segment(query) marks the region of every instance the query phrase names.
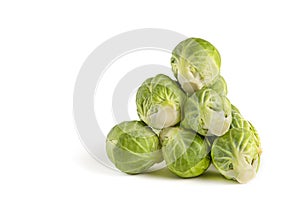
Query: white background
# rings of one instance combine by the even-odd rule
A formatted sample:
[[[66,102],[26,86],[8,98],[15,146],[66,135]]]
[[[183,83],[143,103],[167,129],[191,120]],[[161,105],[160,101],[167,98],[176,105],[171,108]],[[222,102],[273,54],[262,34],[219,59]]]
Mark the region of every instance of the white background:
[[[299,198],[299,139],[299,112],[299,85],[299,55],[300,37],[299,22],[300,16],[299,7],[296,1],[154,1],[80,1],[15,1],[0,2],[0,164],[0,199],[109,199],[113,198],[150,199],[198,199],[207,198],[220,199]],[[166,171],[143,175],[129,176],[104,167],[92,158],[81,145],[73,120],[72,109],[72,96],[76,77],[84,60],[97,46],[114,35],[134,29],[147,27],[170,29],[188,36],[200,37],[212,42],[220,51],[222,58],[222,73],[228,82],[229,96],[232,102],[238,106],[245,116],[252,121],[260,132],[263,148],[261,167],[257,177],[249,183],[243,185],[228,181],[213,173],[193,179],[178,179]]]

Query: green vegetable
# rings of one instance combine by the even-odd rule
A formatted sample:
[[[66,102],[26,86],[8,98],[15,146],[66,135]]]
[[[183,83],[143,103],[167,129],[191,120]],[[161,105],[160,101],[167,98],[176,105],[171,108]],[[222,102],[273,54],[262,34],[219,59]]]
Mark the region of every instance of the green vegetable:
[[[251,133],[253,133],[255,141],[258,147],[262,146],[261,145],[260,139],[258,134],[254,126],[242,116],[239,110],[233,105],[231,106],[232,110],[232,122],[230,128],[243,128],[251,131]]]
[[[204,86],[208,86],[213,84],[218,76],[220,72],[221,58],[219,53],[217,49],[209,42],[199,38],[188,38],[177,45],[173,51],[171,60],[172,70],[175,76],[179,82],[181,86],[186,93],[191,94],[200,89]]]
[[[203,138],[192,131],[186,130],[180,127],[165,128],[160,134],[160,139],[162,147],[163,156],[170,171],[179,176],[185,178],[193,177],[201,175],[209,166],[211,162],[209,151],[209,147]]]
[[[214,90],[219,94],[225,96],[226,96],[228,92],[227,87],[226,81],[225,80],[222,76],[218,76],[216,79],[216,81],[211,85],[208,87]]]
[[[196,177],[204,173],[212,163],[225,178],[235,180],[241,183],[246,183],[256,176],[260,165],[261,145],[258,133],[252,124],[242,116],[238,108],[231,104],[227,96],[228,91],[226,81],[220,74],[221,57],[217,49],[209,42],[199,38],[188,38],[177,45],[173,50],[171,60],[172,70],[177,80],[177,82],[162,74],[146,79],[138,89],[136,96],[137,113],[141,121],[129,121],[121,123],[112,128],[107,137],[106,144],[107,155],[114,165],[120,170],[129,174],[136,174],[145,172],[152,166],[165,160],[168,169],[177,176],[184,178]]]
[[[216,136],[220,136],[226,133],[230,126],[232,118],[231,117],[231,104],[229,100],[224,96],[218,94],[217,92],[210,88],[205,87],[200,90],[196,92],[188,98],[184,106],[184,117],[180,125],[187,129],[191,129],[197,132],[202,135],[206,136],[210,136],[214,135]]]
[[[106,144],[106,148],[107,154],[109,158],[115,165],[118,169],[126,173],[131,174],[136,174],[144,172],[148,169],[153,165],[162,161],[161,147],[158,136],[147,126],[143,122],[137,121],[129,121],[127,122],[123,122],[113,127],[109,133],[107,137]]]
[[[260,156],[260,149],[255,140],[253,133],[249,130],[241,128],[232,128],[224,135],[216,139],[213,144],[211,152],[212,160],[213,163],[220,173],[228,179],[232,179],[237,181],[240,183],[246,183],[255,177],[257,171],[259,166]]]
[[[143,121],[151,127],[156,129],[160,129],[168,127],[173,126],[180,122],[181,118],[182,107],[186,99],[186,95],[180,88],[178,84],[167,76],[160,74],[152,78],[147,79],[140,87],[137,92],[136,99],[137,111],[140,118]]]

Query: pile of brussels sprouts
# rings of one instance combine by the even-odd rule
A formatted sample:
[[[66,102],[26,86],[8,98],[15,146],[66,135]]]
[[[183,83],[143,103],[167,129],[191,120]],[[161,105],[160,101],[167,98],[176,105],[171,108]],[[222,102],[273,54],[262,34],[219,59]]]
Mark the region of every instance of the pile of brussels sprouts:
[[[209,42],[199,38],[189,38],[179,43],[173,51],[171,60],[172,70],[177,80],[173,80],[166,75],[160,74],[144,81],[137,91],[136,98],[137,111],[140,121],[129,121],[123,122],[113,127],[107,136],[106,147],[107,155],[117,168],[123,172],[130,174],[136,174],[146,172],[151,166],[164,160],[169,170],[178,176],[184,178],[196,177],[205,172],[212,162],[215,167],[225,178],[235,180],[241,183],[245,183],[255,177],[259,167],[261,151],[260,139],[256,130],[251,123],[244,118],[236,107],[227,98],[227,86],[225,80],[220,74],[221,59],[218,50]]]

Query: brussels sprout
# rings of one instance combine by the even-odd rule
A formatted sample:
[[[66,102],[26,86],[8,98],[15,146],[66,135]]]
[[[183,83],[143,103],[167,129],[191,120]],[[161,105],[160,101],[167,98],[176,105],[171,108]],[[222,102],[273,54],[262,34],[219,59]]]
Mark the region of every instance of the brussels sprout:
[[[187,129],[191,129],[197,132],[202,135],[206,136],[210,136],[214,135],[216,136],[220,136],[226,133],[230,126],[232,118],[231,117],[231,105],[229,100],[224,96],[218,94],[217,92],[210,88],[203,88],[196,92],[191,96],[187,100],[184,106],[184,117],[180,125]]]
[[[106,151],[109,158],[119,170],[129,174],[135,174],[144,172],[148,169],[153,165],[162,161],[161,147],[158,136],[152,131],[150,127],[146,126],[143,122],[137,121],[131,121],[127,122],[123,122],[113,127],[109,133],[107,137],[106,144]]]
[[[225,80],[222,76],[218,76],[216,79],[216,80],[212,85],[208,86],[217,92],[217,93],[221,95],[226,96],[228,92],[227,87],[226,81]]]
[[[261,145],[259,136],[256,130],[252,124],[248,121],[244,119],[239,110],[233,105],[231,105],[232,111],[232,122],[230,128],[243,128],[251,131],[251,133],[253,133],[255,141],[258,147],[262,146]]]
[[[180,177],[186,178],[198,176],[202,174],[209,166],[211,162],[209,151],[209,147],[203,138],[192,131],[184,129],[180,127],[171,127],[163,130],[160,134],[160,139],[162,147],[163,156],[166,162],[168,169],[172,172]]]
[[[136,99],[137,111],[140,119],[153,128],[160,129],[172,126],[180,122],[181,118],[181,110],[186,98],[185,94],[180,88],[178,84],[167,76],[160,74],[152,78],[147,79],[140,87],[137,92]]]
[[[213,163],[220,173],[228,179],[232,179],[237,181],[240,183],[245,183],[249,181],[254,178],[258,169],[260,157],[259,147],[257,145],[254,137],[250,130],[245,129],[241,128],[232,128],[224,135],[216,139],[213,144],[211,152],[212,160]]]
[[[220,72],[221,58],[219,53],[217,49],[209,42],[199,38],[188,38],[177,45],[173,51],[171,59],[172,70],[175,76],[181,85],[181,86],[186,93],[191,94],[205,86],[213,84],[215,80],[218,76]]]

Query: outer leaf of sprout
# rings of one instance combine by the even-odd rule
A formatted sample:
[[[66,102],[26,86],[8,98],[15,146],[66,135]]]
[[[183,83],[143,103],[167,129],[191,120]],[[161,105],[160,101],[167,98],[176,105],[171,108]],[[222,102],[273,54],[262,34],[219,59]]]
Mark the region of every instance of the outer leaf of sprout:
[[[211,88],[217,92],[217,93],[221,95],[226,96],[228,92],[227,85],[225,80],[222,76],[218,76],[213,84],[209,86]]]
[[[261,147],[261,144],[259,136],[257,131],[253,125],[241,115],[240,111],[233,105],[231,105],[232,109],[232,122],[230,128],[243,128],[251,131],[251,133],[253,133],[255,141],[257,145],[257,146]]]

